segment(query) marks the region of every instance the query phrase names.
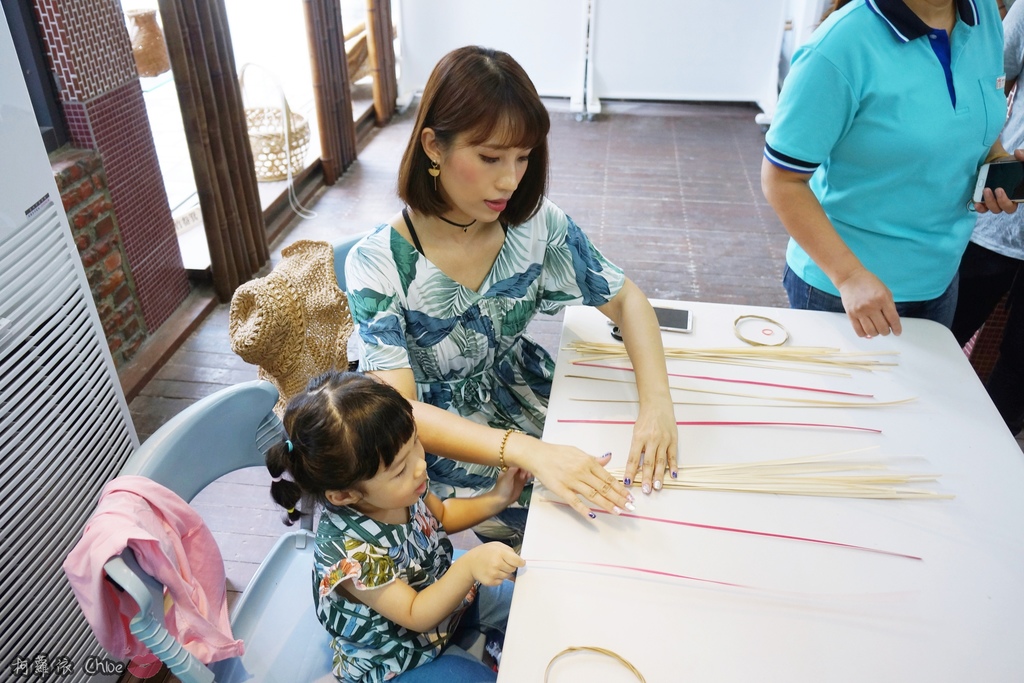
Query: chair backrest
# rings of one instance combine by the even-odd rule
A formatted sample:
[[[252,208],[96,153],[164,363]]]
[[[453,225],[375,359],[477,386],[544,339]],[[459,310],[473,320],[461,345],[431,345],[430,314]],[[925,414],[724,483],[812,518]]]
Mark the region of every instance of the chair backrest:
[[[190,501],[205,487],[223,475],[238,469],[265,464],[264,455],[269,447],[283,438],[283,428],[273,409],[279,393],[270,382],[258,380],[226,388],[191,405],[169,421],[147,439],[125,464],[120,473],[145,476],[172,490],[186,501]]]
[[[345,262],[348,254],[354,245],[364,237],[367,233],[363,233],[347,239],[335,245],[334,250],[334,268],[339,288],[344,292],[346,291],[345,270]]]
[[[286,533],[274,545],[236,605],[231,617],[233,634],[246,644],[245,656],[204,665],[171,636],[164,623],[163,586],[142,570],[130,548],[105,563],[107,576],[129,593],[140,608],[129,624],[130,631],[155,654],[182,683],[212,683],[215,672],[218,683],[239,683],[263,680],[332,681],[330,636],[317,620],[310,592],[313,555],[312,516],[303,516],[303,530]],[[145,476],[169,488],[187,501],[223,474],[242,468],[265,464],[264,452],[283,437],[282,424],[272,409],[279,395],[271,383],[259,380],[226,388],[193,404],[160,428],[131,457],[120,473]]]
[[[109,578],[131,596],[139,607],[139,612],[130,622],[129,629],[176,677],[180,683],[213,683],[215,677],[212,671],[182,646],[167,630],[164,624],[163,611],[164,605],[163,586],[141,568],[131,548],[126,548],[122,553],[105,563],[104,568]]]

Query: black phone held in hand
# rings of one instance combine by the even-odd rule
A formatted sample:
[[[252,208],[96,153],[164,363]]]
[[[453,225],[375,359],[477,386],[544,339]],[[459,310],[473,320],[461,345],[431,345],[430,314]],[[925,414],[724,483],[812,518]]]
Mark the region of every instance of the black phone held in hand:
[[[983,202],[983,189],[988,188],[994,190],[1001,187],[1012,201],[1019,203],[1024,202],[1024,162],[1013,160],[983,164],[980,169],[973,197],[973,202]]]

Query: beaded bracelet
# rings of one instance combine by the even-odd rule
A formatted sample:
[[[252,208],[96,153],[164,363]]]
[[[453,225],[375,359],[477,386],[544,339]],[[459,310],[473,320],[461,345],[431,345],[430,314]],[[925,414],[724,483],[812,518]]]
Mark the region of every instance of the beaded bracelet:
[[[503,472],[508,470],[508,466],[505,461],[505,450],[507,442],[511,434],[519,431],[511,428],[510,428],[506,430],[502,439],[498,455],[499,469]]]

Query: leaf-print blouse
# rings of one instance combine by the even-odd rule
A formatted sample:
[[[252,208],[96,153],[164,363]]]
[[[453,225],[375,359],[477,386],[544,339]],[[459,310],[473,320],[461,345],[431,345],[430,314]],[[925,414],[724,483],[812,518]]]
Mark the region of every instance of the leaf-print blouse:
[[[333,637],[333,673],[341,681],[372,683],[389,680],[402,672],[433,660],[447,643],[466,609],[476,597],[477,587],[473,587],[459,607],[430,632],[418,633],[395,624],[363,604],[350,601],[334,589],[348,580],[346,588],[355,591],[382,587],[401,579],[418,591],[436,582],[451,566],[453,549],[445,531],[421,498],[410,510],[410,518],[407,524],[389,524],[376,521],[346,506],[323,510],[317,527],[313,577],[317,617]]]
[[[494,264],[477,292],[450,279],[389,225],[382,225],[355,246],[345,264],[350,309],[359,332],[362,370],[412,369],[417,386],[418,399],[498,429],[515,428],[538,437],[542,432],[554,368],[550,354],[523,332],[537,311],[552,314],[569,304],[603,305],[618,293],[624,283],[623,271],[605,259],[576,224],[550,200],[544,199],[537,213],[521,225],[510,227]],[[498,468],[428,457],[431,487],[440,497],[471,495],[491,488]]]

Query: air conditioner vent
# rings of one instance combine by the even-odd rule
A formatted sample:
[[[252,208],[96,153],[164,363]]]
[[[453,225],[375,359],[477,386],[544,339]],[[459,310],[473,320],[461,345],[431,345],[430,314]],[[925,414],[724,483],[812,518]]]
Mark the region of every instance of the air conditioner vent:
[[[95,641],[60,567],[78,538],[104,484],[116,475],[137,444],[76,252],[72,249],[59,208],[51,205],[38,212],[30,223],[0,239],[0,498],[5,502],[0,511],[2,557],[7,571],[0,573],[0,666],[10,673],[16,661],[64,657],[75,666],[75,673],[61,681],[99,681],[81,669],[88,656],[109,657]]]

